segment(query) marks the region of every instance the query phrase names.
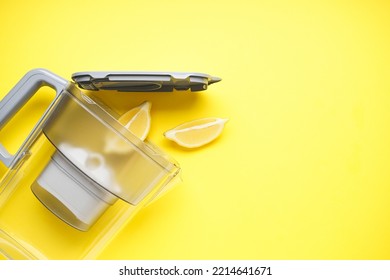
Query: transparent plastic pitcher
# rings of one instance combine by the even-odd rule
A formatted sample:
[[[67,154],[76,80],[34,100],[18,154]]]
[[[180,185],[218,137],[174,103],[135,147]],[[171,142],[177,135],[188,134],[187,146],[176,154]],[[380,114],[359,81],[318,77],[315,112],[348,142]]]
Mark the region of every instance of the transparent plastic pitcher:
[[[154,198],[165,188],[175,182],[180,170],[178,164],[150,143],[141,141],[126,129],[110,114],[105,106],[96,102],[89,96],[84,93],[74,84],[44,69],[36,69],[27,73],[22,79],[0,103],[0,127],[4,126],[8,121],[34,94],[41,86],[49,86],[55,89],[56,97],[18,151],[12,156],[0,143],[0,159],[7,169],[0,182],[0,254],[11,259],[94,259],[115,235],[135,213]],[[111,74],[111,79],[105,80],[101,77],[95,77],[81,73],[74,77],[79,86],[91,89],[92,86],[112,86],[128,91],[157,90],[170,85],[173,90],[176,81],[149,82],[148,78],[156,79],[156,74],[139,77],[134,84],[134,75],[126,76],[126,83],[118,82],[125,76]],[[189,79],[184,75],[176,84],[181,89],[195,84],[199,87],[199,81]],[[118,144],[124,152],[112,154],[105,147],[110,140]],[[206,84],[213,82],[207,77],[196,77]]]

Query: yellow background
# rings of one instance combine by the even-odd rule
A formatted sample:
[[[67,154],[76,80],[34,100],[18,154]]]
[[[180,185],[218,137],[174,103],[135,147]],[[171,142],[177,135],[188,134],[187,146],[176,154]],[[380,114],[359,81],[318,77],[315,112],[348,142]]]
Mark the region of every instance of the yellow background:
[[[390,1],[383,1],[154,1],[15,1],[5,0],[0,2],[0,95],[4,96],[23,74],[32,68],[43,67],[69,79],[73,72],[91,70],[124,70],[189,71],[204,72],[221,77],[223,81],[210,87],[207,92],[158,94],[97,93],[110,105],[123,112],[146,100],[152,101],[152,126],[149,139],[181,163],[184,181],[167,195],[138,214],[100,256],[104,259],[389,259],[390,255],[390,51]],[[162,137],[164,131],[185,121],[210,116],[230,118],[221,137],[211,144],[193,151],[184,150]],[[17,149],[16,140],[22,141],[24,128],[31,126],[44,110],[31,105],[23,118],[0,137],[12,149]],[[47,104],[49,99],[45,97],[37,105]]]

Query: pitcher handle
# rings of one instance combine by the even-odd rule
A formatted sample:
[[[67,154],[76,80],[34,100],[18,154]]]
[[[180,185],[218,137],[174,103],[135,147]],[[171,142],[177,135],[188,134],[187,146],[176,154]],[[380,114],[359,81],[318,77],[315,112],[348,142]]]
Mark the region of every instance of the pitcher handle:
[[[41,87],[46,86],[53,88],[56,92],[56,98],[66,88],[68,81],[57,75],[45,69],[34,69],[25,74],[25,75],[11,90],[3,99],[0,103],[0,129],[22,108],[25,104]],[[0,142],[0,159],[7,167],[11,166],[16,156],[9,153]]]

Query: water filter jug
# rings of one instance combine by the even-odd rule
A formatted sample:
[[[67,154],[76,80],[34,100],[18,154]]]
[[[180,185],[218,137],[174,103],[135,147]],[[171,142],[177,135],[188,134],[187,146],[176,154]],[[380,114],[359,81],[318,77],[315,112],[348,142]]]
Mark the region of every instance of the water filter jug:
[[[0,143],[0,160],[6,168],[0,182],[0,254],[11,259],[94,259],[135,213],[174,183],[179,176],[180,168],[176,162],[151,143],[142,141],[135,136],[120,123],[107,106],[79,89],[98,90],[143,91],[204,90],[210,84],[219,80],[208,75],[181,73],[98,72],[77,73],[73,75],[74,82],[68,81],[44,69],[36,69],[27,73],[5,97],[0,103],[0,128],[4,126],[37,91],[41,86],[48,86],[54,89],[57,95],[17,152],[12,155]],[[113,141],[126,148],[122,154],[105,152],[106,141]]]

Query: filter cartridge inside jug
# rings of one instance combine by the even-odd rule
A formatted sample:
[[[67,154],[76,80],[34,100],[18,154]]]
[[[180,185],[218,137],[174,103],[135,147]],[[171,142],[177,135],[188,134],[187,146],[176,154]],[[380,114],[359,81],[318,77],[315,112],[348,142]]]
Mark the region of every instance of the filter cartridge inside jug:
[[[92,153],[82,149],[70,147],[69,145],[65,147],[63,145],[61,151],[69,151],[66,158],[61,152],[56,151],[42,173],[31,186],[32,191],[39,200],[52,212],[58,217],[70,225],[82,231],[87,231],[105,211],[108,207],[114,203],[118,198],[103,188],[96,182],[87,176],[85,172],[90,172],[99,175],[93,177],[102,180],[111,180],[109,171],[105,165],[104,160],[100,154]]]

